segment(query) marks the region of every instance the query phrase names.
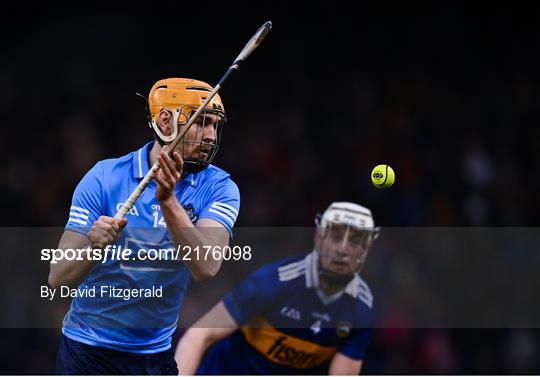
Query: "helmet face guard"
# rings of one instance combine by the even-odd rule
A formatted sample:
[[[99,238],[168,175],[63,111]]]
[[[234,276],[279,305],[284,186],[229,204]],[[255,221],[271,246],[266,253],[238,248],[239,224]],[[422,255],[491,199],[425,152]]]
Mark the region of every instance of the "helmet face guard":
[[[196,173],[205,169],[212,162],[218,151],[221,139],[222,128],[226,120],[223,113],[206,109],[199,115],[199,119],[195,120],[181,142],[180,150],[184,163],[184,170],[190,173]],[[215,134],[214,141],[205,140],[205,128],[212,127]],[[186,120],[183,124],[179,124],[179,128],[182,129],[188,121]],[[197,110],[193,108],[192,114]]]
[[[158,141],[162,146],[171,142],[183,131],[182,127],[186,126],[190,118],[203,103],[208,95],[214,89],[209,85],[201,81],[179,78],[172,78],[159,81],[153,86],[148,98],[149,118],[149,125],[152,129]],[[222,126],[226,121],[226,115],[220,96],[216,94],[203,110],[199,118],[195,120],[179,145],[179,149],[184,160],[184,170],[190,173],[196,173],[208,167],[217,153],[219,146]],[[172,117],[172,131],[167,135],[163,133],[158,124],[159,114],[163,111],[168,111]],[[214,140],[205,139],[205,128],[209,121],[213,124],[215,135]],[[210,114],[216,115],[213,118]]]
[[[379,228],[374,226],[370,211],[363,207],[349,203],[333,203],[323,215],[316,218],[317,231],[315,243],[315,251],[317,255],[317,266],[319,278],[335,285],[347,285],[361,269],[364,264],[373,242],[379,236]]]

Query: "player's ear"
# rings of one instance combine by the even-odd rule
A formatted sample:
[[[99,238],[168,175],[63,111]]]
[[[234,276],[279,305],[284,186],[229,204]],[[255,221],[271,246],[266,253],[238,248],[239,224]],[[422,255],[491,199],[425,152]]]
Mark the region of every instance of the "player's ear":
[[[171,111],[170,110],[162,109],[158,115],[158,121],[157,123],[159,128],[163,135],[164,135],[168,136],[172,134],[173,130],[173,115]]]

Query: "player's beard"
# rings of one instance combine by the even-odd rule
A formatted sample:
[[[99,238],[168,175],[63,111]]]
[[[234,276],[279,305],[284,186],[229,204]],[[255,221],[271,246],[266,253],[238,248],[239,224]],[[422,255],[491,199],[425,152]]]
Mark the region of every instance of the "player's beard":
[[[191,173],[195,174],[207,168],[213,159],[217,152],[218,147],[218,143],[204,143],[200,141],[190,140],[184,140],[182,146],[181,153],[184,163],[184,171],[187,173]]]
[[[221,125],[218,123],[216,138],[213,143],[206,143],[202,141],[202,135],[196,135],[195,140],[187,139],[182,141],[181,155],[184,161],[184,171],[195,174],[207,168],[214,158],[219,150],[221,135]]]

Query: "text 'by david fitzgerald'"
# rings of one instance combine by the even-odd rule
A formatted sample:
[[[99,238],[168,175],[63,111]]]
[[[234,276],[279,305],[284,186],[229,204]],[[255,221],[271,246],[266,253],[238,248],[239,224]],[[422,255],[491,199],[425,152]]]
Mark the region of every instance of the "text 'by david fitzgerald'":
[[[129,300],[133,298],[159,298],[163,297],[163,286],[153,286],[150,288],[120,288],[108,285],[96,286],[80,286],[77,288],[71,288],[68,286],[61,286],[58,288],[51,288],[45,285],[41,287],[41,298],[45,298],[52,300],[57,297],[62,298],[74,298],[78,297],[85,298],[119,298],[125,300]]]

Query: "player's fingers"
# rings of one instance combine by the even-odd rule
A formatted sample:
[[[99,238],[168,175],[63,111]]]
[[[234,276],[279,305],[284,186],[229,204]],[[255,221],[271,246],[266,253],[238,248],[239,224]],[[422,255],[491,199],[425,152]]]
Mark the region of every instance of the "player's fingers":
[[[175,184],[174,177],[173,178],[172,174],[169,174],[159,173],[157,177],[160,181],[165,187],[169,188]]]
[[[103,237],[109,241],[111,242],[115,240],[114,239],[116,235],[116,233],[112,227],[108,226],[109,227],[99,229],[96,233],[97,233],[98,240],[101,237]]]
[[[162,150],[159,155],[161,157],[166,161],[167,161],[171,158],[170,157],[167,152]]]
[[[173,187],[175,186],[178,180],[178,175],[174,163],[169,158],[169,161],[164,162],[167,163],[168,172],[167,173],[164,169],[164,174],[161,176]]]
[[[176,174],[178,171],[176,164],[176,163],[173,159],[169,158],[166,161],[168,165],[169,169],[174,177],[176,177]]]
[[[114,240],[116,239],[118,235],[118,231],[111,227],[112,228],[109,228],[107,232],[112,238]]]
[[[175,161],[183,163],[183,160],[181,155],[178,151],[174,151],[173,153],[173,157],[175,160]]]
[[[174,183],[178,182],[180,178],[180,174],[176,167],[176,163],[172,160],[169,160],[168,165],[169,163],[169,168],[171,172],[171,177]]]
[[[96,248],[101,248],[105,245],[104,243],[100,241],[101,237],[98,237],[94,235],[91,239],[92,243],[92,245]]]
[[[166,157],[168,158],[168,156],[166,156],[164,157],[161,153],[158,159],[160,166],[160,167],[162,171],[165,175],[172,176],[172,173],[169,167],[169,165],[165,158]]]
[[[125,219],[117,220],[119,219],[114,219],[114,223],[113,227],[116,232],[119,233],[123,227],[119,224]]]
[[[118,220],[113,218],[107,218],[103,221],[112,228],[115,232],[118,232],[119,230]]]
[[[105,234],[97,238],[97,241],[103,245],[107,245],[112,243],[115,240],[107,233],[105,233]]]
[[[94,231],[99,233],[99,231],[100,231],[107,228],[108,226],[108,224],[103,221],[97,220],[93,225]]]
[[[107,232],[104,234],[104,238],[109,242],[107,243],[113,243],[115,240],[116,232],[113,231],[114,232],[114,236],[111,232]],[[112,229],[110,230],[112,231]]]
[[[99,245],[99,248],[103,248],[106,245],[112,242],[112,239],[109,239],[109,237],[107,237],[108,233],[100,233],[98,234],[93,234],[92,237],[92,245],[95,246]]]
[[[168,186],[168,187],[172,189],[173,188],[176,186],[177,180],[176,181],[174,173],[166,177],[165,178],[166,182],[167,180]]]
[[[104,248],[104,244],[101,244],[103,243],[97,241],[93,241],[91,247],[92,245],[92,249],[102,249]]]
[[[118,224],[118,220],[115,219],[111,217],[105,216],[100,216],[99,219],[92,225],[98,229],[103,229],[107,232],[109,228],[114,228],[117,232],[119,229]]]
[[[124,228],[127,224],[128,223],[128,219],[127,218],[123,218],[119,220],[119,224],[120,230]]]
[[[183,171],[183,160],[179,153],[175,151],[173,154],[174,161],[175,161],[177,171],[181,174],[179,175],[181,175]]]
[[[170,189],[170,184],[160,175],[159,175],[155,178],[159,185],[160,185],[168,189]]]

